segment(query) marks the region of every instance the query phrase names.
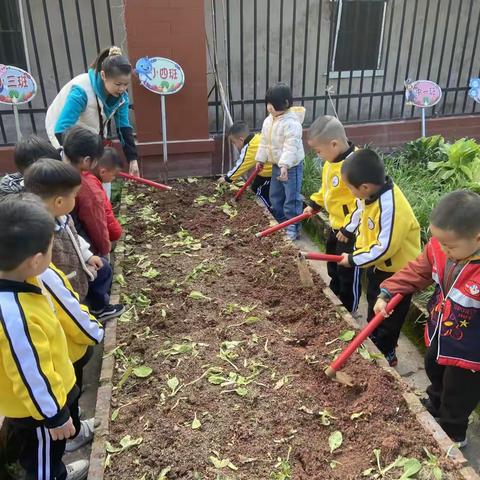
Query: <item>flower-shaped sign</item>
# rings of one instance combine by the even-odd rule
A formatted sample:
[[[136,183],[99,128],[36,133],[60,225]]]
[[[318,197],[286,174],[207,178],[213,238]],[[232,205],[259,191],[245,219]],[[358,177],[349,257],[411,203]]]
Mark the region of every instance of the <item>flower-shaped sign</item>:
[[[470,81],[469,85],[470,89],[468,93],[469,96],[473,98],[476,102],[480,103],[480,78],[471,78]]]
[[[431,107],[437,104],[440,100],[442,96],[442,89],[435,83],[428,80],[419,80],[415,81],[407,80],[405,83],[405,96],[407,104],[422,108]]]
[[[31,74],[17,67],[0,64],[0,104],[17,105],[27,103],[33,99],[37,91],[37,86],[35,81]]]
[[[155,93],[163,95],[168,95],[176,93],[182,88],[185,82],[185,76],[182,68],[175,62],[169,59],[161,57],[141,57],[136,63],[135,70],[142,85],[149,90]]]

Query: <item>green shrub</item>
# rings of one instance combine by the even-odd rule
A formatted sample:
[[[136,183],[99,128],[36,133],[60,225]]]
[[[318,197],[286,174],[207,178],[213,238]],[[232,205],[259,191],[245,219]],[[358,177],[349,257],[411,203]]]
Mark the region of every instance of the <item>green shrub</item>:
[[[307,153],[304,160],[303,171],[302,193],[306,199],[307,199],[314,193],[320,190],[321,184],[321,173],[322,169],[320,161],[318,157],[315,152],[311,151]]]
[[[429,137],[423,137],[413,141],[406,143],[400,152],[405,160],[412,163],[422,163],[426,165],[430,162],[442,161],[446,159],[446,155],[443,147],[444,145],[444,138],[439,135]]]

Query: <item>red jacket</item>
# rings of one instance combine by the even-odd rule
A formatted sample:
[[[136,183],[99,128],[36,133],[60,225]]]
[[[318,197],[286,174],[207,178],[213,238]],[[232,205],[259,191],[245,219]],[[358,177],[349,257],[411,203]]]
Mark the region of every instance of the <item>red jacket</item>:
[[[449,365],[474,370],[480,372],[480,256],[474,256],[462,263],[449,261],[436,238],[432,238],[419,257],[404,268],[382,283],[380,287],[391,295],[398,293],[403,294],[409,294],[423,289],[431,283],[435,283],[435,291],[428,304],[430,317],[426,324],[425,331],[425,342],[428,347],[433,339],[438,335],[438,343],[437,362],[442,365]]]
[[[119,239],[122,233],[122,228],[114,215],[112,207],[100,180],[92,172],[83,172],[82,177],[82,185],[76,199],[76,203],[74,212],[77,220],[81,225],[83,231],[87,236],[93,251],[96,255],[103,256],[107,255],[111,249],[111,241],[115,241]]]

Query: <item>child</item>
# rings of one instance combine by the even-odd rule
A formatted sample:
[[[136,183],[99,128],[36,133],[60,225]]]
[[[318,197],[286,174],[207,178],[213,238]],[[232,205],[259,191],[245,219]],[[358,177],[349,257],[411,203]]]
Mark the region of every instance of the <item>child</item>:
[[[308,137],[308,143],[321,158],[325,161],[322,170],[322,182],[320,191],[312,195],[308,206],[304,209],[304,213],[311,213],[324,208],[329,214],[330,231],[326,243],[326,253],[338,255],[353,252],[357,229],[361,213],[361,201],[356,199],[342,179],[341,170],[344,160],[350,156],[357,149],[347,139],[344,127],[337,118],[330,116],[322,116],[315,120],[310,127]],[[349,312],[353,312],[357,310],[361,293],[360,270],[357,266],[348,269],[333,262],[328,262],[327,267],[328,273],[331,279],[330,288],[337,295]]]
[[[69,408],[79,395],[73,367],[69,358],[65,334],[51,307],[48,297],[43,295],[36,278],[46,270],[50,262],[54,227],[53,219],[43,206],[34,202],[13,197],[0,201],[0,315],[0,414],[8,418],[18,449],[21,464],[27,472],[27,477],[42,480],[81,480],[87,477],[88,461],[84,460],[65,466],[62,461],[66,439],[75,435],[76,411]]]
[[[257,153],[261,138],[260,134],[251,134],[248,125],[242,121],[237,121],[230,127],[228,135],[229,141],[237,148],[240,153],[238,160],[234,166],[225,176],[220,178],[220,183],[224,182],[231,183],[235,181],[255,166],[255,158]],[[269,192],[272,173],[272,165],[267,162],[256,176],[251,186],[252,191],[263,201],[266,206],[270,209]]]
[[[385,173],[383,161],[373,150],[365,149],[355,152],[343,162],[341,173],[344,182],[356,197],[363,200],[363,208],[354,253],[344,253],[340,266],[367,268],[367,280],[368,322],[375,316],[373,308],[380,291],[380,284],[416,257],[420,251],[420,227],[408,201],[400,190]],[[371,337],[373,341],[385,357],[391,366],[396,366],[398,362],[395,351],[401,328],[410,305],[411,295],[407,295],[397,307],[394,313],[374,331]]]
[[[4,176],[0,183],[0,198],[9,194],[22,192],[24,189],[24,183],[23,178],[25,170],[40,158],[52,158],[56,160],[61,160],[61,156],[58,150],[53,147],[49,142],[44,140],[36,136],[32,135],[23,139],[15,145],[14,156],[14,161],[18,171],[12,174],[8,174]]]
[[[108,201],[100,179],[100,169],[102,174],[114,178],[122,166],[115,163],[112,156],[106,157],[105,162],[110,162],[106,168],[99,165],[102,160],[104,149],[99,136],[90,131],[80,127],[74,127],[68,133],[65,139],[64,147],[65,155],[69,161],[82,175],[82,186],[77,197],[74,213],[75,225],[79,234],[85,238],[90,244],[94,253],[102,257],[109,255],[111,248],[111,241],[107,217]]]
[[[431,384],[427,389],[428,398],[425,403],[430,413],[439,419],[439,423],[452,440],[461,448],[467,445],[466,435],[469,417],[480,400],[480,332],[478,325],[480,314],[480,196],[472,192],[461,190],[444,195],[430,216],[430,230],[432,237],[420,255],[401,270],[381,284],[381,293],[374,308],[375,312],[384,312],[387,300],[397,293],[409,295],[434,283],[435,289],[428,305],[430,317],[425,327],[425,342],[428,348],[425,354],[425,368]]]
[[[279,223],[302,213],[301,184],[302,186],[304,152],[302,140],[302,125],[306,110],[302,107],[292,107],[293,102],[291,89],[282,82],[268,89],[266,93],[265,102],[269,115],[265,120],[263,124],[260,143],[256,157],[257,164],[263,165],[268,162],[272,164],[272,175],[270,187],[270,201],[273,215]],[[288,226],[286,232],[289,239],[294,240],[298,237],[299,224]]]
[[[29,168],[25,176],[25,185],[27,190],[39,196],[49,211],[55,218],[56,225],[54,238],[53,255],[53,263],[66,274],[71,281],[74,288],[79,294],[81,301],[85,300],[97,318],[102,321],[117,317],[124,311],[123,305],[109,305],[109,295],[112,279],[112,269],[107,261],[97,256],[93,255],[87,242],[79,237],[69,214],[75,206],[75,198],[81,186],[81,175],[74,167],[68,164],[49,159],[41,159]]]

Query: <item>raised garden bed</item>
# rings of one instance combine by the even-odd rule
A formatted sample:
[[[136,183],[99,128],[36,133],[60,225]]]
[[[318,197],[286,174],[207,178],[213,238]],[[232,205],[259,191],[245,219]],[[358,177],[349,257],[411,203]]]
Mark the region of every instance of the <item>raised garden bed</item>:
[[[269,223],[267,218],[254,202],[244,199],[237,211],[225,203],[230,194],[214,193],[215,186],[209,181],[176,184],[174,192],[164,193],[130,187],[126,239],[123,272],[118,281],[122,285],[123,299],[132,307],[116,326],[116,346],[111,343],[115,329],[111,327],[105,363],[115,362],[109,429],[105,417],[94,446],[92,480],[102,477],[97,465],[107,439],[105,479],[171,480],[176,479],[246,479],[251,480],[393,478],[434,478],[442,468],[444,480],[466,478],[461,472],[463,457],[454,449],[458,461],[452,463],[420,422],[436,426],[426,412],[412,413],[411,406],[419,403],[405,392],[398,378],[375,364],[372,344],[349,362],[346,370],[357,382],[353,389],[327,380],[322,370],[353,333],[341,310],[324,294],[320,279],[316,278],[317,288],[302,288],[294,260],[296,251],[278,236],[258,241],[252,234]],[[111,394],[107,378],[99,399],[99,405]],[[400,455],[404,459],[391,466]]]

